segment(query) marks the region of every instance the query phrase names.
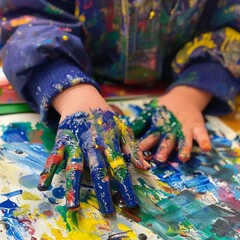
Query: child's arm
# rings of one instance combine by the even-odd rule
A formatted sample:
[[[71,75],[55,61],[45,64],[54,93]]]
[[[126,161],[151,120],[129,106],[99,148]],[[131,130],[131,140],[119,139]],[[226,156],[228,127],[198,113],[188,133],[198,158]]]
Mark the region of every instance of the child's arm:
[[[177,141],[179,148],[179,158],[184,161],[189,158],[193,140],[196,140],[202,150],[206,150],[210,149],[210,140],[205,128],[202,112],[210,114],[224,114],[229,112],[234,109],[234,101],[235,97],[240,91],[240,23],[240,15],[237,10],[240,4],[233,0],[229,0],[220,5],[215,1],[207,1],[206,6],[198,25],[200,27],[195,30],[195,37],[183,46],[177,54],[172,64],[175,81],[168,89],[164,96],[158,99],[158,106],[165,105],[176,117],[182,127],[178,129],[185,137],[184,144],[181,139],[176,139],[178,134],[175,129],[170,128],[170,130],[162,131],[161,123],[156,121],[156,115],[162,120],[161,109],[155,111],[152,120],[152,130],[145,135],[140,143],[142,150],[146,150],[153,146],[149,140],[154,141],[159,146],[155,158],[161,161],[166,161]],[[185,32],[178,32],[176,41],[185,42],[185,38],[181,39],[180,36],[186,36]],[[160,138],[155,129],[161,132],[163,140],[158,142],[155,140]],[[176,36],[176,32],[172,32],[172,37]],[[174,42],[170,42],[170,46],[174,46]],[[180,22],[183,15],[179,14]],[[180,31],[176,27],[175,31]],[[133,130],[136,131],[136,125]],[[151,134],[155,131],[155,135]]]
[[[90,76],[91,70],[90,62],[82,42],[83,33],[81,23],[73,16],[57,8],[42,0],[24,0],[20,1],[4,1],[0,11],[2,31],[1,37],[3,65],[4,71],[13,86],[31,106],[34,110],[40,112],[42,121],[49,125],[57,127],[57,135],[55,145],[46,163],[40,178],[39,189],[44,190],[49,187],[55,172],[58,167],[66,166],[66,185],[67,207],[72,209],[79,207],[79,193],[82,173],[85,165],[89,167],[91,172],[95,191],[99,202],[100,210],[104,213],[110,213],[114,211],[111,198],[110,179],[116,182],[127,206],[131,207],[137,204],[130,177],[123,157],[124,153],[135,166],[143,170],[149,169],[150,165],[144,160],[143,155],[136,144],[131,132],[111,110],[98,92],[99,86]],[[18,9],[25,8],[28,15],[14,17]],[[58,124],[61,117],[61,125]],[[103,199],[103,195],[107,197]]]
[[[159,104],[165,105],[175,114],[182,126],[182,130],[184,134],[186,146],[191,149],[193,140],[196,140],[202,150],[206,150],[210,149],[210,141],[204,125],[203,113],[218,115],[225,114],[231,111],[235,108],[235,97],[240,91],[240,23],[240,15],[237,10],[240,6],[240,4],[233,0],[229,0],[220,5],[217,1],[210,1],[206,3],[206,6],[199,21],[198,27],[195,31],[195,37],[190,41],[184,45],[182,49],[178,52],[172,64],[172,68],[175,76],[175,81],[162,98],[159,98]]]

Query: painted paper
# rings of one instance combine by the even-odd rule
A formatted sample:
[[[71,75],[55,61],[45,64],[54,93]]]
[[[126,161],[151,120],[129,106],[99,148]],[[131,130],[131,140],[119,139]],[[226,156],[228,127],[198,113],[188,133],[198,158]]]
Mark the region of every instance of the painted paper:
[[[118,192],[113,191],[113,200],[116,210],[116,214],[106,217],[100,213],[90,176],[86,174],[83,178],[80,195],[81,207],[78,212],[68,212],[65,206],[65,170],[59,170],[55,176],[49,190],[42,192],[37,190],[39,175],[54,143],[54,133],[43,125],[35,121],[31,121],[31,116],[18,122],[17,118],[11,117],[12,123],[1,121],[0,168],[0,239],[34,240],[39,239],[49,240],[56,239],[62,240],[73,239],[190,239],[226,240],[240,238],[240,148],[238,140],[228,137],[235,135],[226,128],[220,127],[219,122],[214,125],[214,119],[210,118],[207,124],[212,141],[213,149],[207,153],[203,153],[195,146],[191,155],[191,160],[184,164],[178,160],[176,152],[172,153],[167,163],[151,163],[154,167],[149,171],[141,171],[129,164],[129,168],[140,207],[132,209],[126,208]],[[118,111],[125,114],[124,121],[128,122],[134,116],[138,115],[141,111],[141,105],[143,101],[133,100],[134,101],[112,102]]]

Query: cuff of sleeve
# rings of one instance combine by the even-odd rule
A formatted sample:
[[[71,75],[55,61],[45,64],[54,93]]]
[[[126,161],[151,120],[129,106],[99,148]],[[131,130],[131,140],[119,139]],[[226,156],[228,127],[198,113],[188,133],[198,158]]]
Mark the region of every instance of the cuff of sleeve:
[[[188,66],[182,73],[178,75],[178,79],[168,88],[168,91],[173,88],[177,86],[182,85],[193,87],[209,92],[213,95],[213,98],[206,108],[204,113],[208,114],[219,115],[228,113],[232,111],[235,107],[235,98],[238,93],[240,89],[240,85],[238,82],[238,80],[233,77],[228,70],[223,67],[220,63],[212,61],[204,61],[202,62],[196,62]]]
[[[49,63],[44,64],[38,67],[34,71],[32,79],[29,83],[27,87],[27,92],[31,97],[32,101],[30,101],[31,107],[36,111],[40,113],[41,119],[45,124],[53,128],[57,128],[60,116],[51,105],[53,98],[65,89],[72,86],[82,83],[87,83],[92,85],[100,91],[99,85],[95,81],[82,71],[74,63],[69,60],[63,59],[59,59],[53,61]]]

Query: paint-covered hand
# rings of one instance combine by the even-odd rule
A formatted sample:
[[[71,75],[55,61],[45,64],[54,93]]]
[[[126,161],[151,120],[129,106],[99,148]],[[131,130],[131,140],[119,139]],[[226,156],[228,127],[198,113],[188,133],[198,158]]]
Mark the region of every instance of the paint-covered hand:
[[[155,159],[163,162],[167,160],[169,155],[176,145],[178,148],[178,158],[184,162],[190,158],[190,154],[194,139],[202,151],[209,151],[211,148],[211,141],[205,126],[204,118],[202,112],[212,99],[212,95],[209,92],[193,87],[181,85],[175,87],[149,104],[147,104],[140,117],[134,121],[132,127],[137,138],[144,133],[146,133],[140,140],[139,146],[142,151],[148,150],[154,146],[159,146],[155,155]]]
[[[151,149],[157,146],[157,149],[154,158],[158,161],[165,162],[177,143],[179,153],[178,154],[179,158],[183,161],[189,160],[190,150],[186,146],[185,142],[185,138],[182,131],[182,127],[180,123],[177,119],[172,112],[167,109],[166,106],[158,105],[157,98],[149,103],[144,105],[145,106],[140,115],[131,123],[131,127],[134,133],[135,137],[140,137],[139,146],[143,152]]]
[[[68,209],[76,210],[80,205],[80,188],[84,167],[85,166],[89,167],[94,188],[99,205],[100,211],[104,214],[109,214],[114,212],[114,206],[112,200],[110,186],[110,179],[115,183],[127,207],[132,207],[137,205],[137,201],[127,166],[123,158],[123,153],[129,155],[132,163],[138,168],[143,170],[147,170],[151,167],[144,159],[143,155],[135,141],[129,127],[128,127],[111,111],[103,111],[99,109],[95,109],[91,113],[79,112],[67,117],[59,126],[55,145],[45,164],[44,170],[41,174],[38,189],[43,191],[50,187],[53,177],[58,167],[64,165],[66,170],[66,205]]]

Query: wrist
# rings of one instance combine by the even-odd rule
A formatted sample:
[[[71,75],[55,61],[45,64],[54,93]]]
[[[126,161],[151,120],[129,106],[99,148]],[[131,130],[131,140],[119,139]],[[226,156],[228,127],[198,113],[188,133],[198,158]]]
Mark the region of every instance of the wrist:
[[[110,108],[107,104],[106,102],[95,87],[89,84],[79,84],[74,86],[73,86],[66,89],[57,95],[54,99],[52,103],[52,104],[55,109],[61,116],[61,121],[66,118],[66,116],[72,115],[73,114],[77,112],[83,112],[90,113],[93,109],[97,108],[101,108],[103,110],[109,110]]]
[[[166,95],[168,95],[168,98],[179,101],[179,103],[184,102],[190,102],[196,106],[200,111],[203,111],[204,109],[212,99],[212,94],[206,91],[193,87],[181,85],[179,86],[177,86],[170,90]]]

